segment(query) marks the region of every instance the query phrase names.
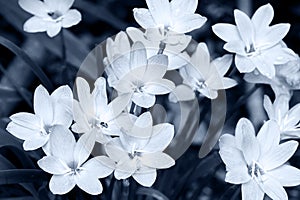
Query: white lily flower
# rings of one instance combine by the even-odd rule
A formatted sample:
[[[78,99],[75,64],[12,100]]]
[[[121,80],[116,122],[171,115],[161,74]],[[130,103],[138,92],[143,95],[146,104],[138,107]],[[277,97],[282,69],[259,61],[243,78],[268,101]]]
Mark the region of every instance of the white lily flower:
[[[244,79],[248,82],[252,83],[269,84],[273,90],[276,96],[277,97],[281,95],[291,95],[292,91],[295,90],[299,90],[300,88],[300,60],[298,55],[294,53],[291,53],[289,61],[285,64],[279,65],[275,65],[276,72],[276,76],[274,78],[270,79],[262,75],[262,74],[255,70],[255,71],[251,73],[245,74]]]
[[[194,14],[197,8],[198,2],[197,0],[191,0],[187,1],[183,0],[172,0],[170,3],[169,0],[146,0],[147,5],[149,9],[141,8],[136,8],[133,10],[135,19],[139,25],[145,29],[151,28],[155,28],[159,27],[178,33],[186,33],[199,28],[205,23],[207,19],[199,14]]]
[[[146,49],[147,53],[147,57],[149,58],[155,55],[162,50],[160,46],[162,42],[166,45],[163,50],[163,54],[168,56],[168,70],[172,70],[177,69],[187,64],[189,60],[189,57],[187,53],[181,53],[187,46],[191,42],[191,37],[184,34],[178,34],[170,31],[166,34],[159,28],[147,29],[145,33],[139,29],[130,27],[125,30],[133,42],[137,42],[139,41],[143,43]]]
[[[53,175],[49,184],[50,189],[53,194],[65,194],[72,190],[76,185],[87,193],[94,195],[101,194],[103,189],[99,180],[97,179],[109,176],[114,171],[115,164],[112,160],[105,156],[98,156],[87,160],[94,146],[94,140],[93,135],[84,134],[80,138],[77,143],[72,133],[67,129],[63,127],[55,127],[55,132],[52,137],[51,144],[50,144],[53,154],[50,156],[46,156],[39,160],[38,163],[39,167],[45,171]]]
[[[286,191],[283,187],[288,187],[295,186],[300,184],[300,170],[285,163],[291,158],[297,149],[299,143],[295,141],[290,141],[279,144],[280,140],[280,133],[278,125],[274,121],[270,120],[264,124],[257,135],[256,137],[253,125],[249,120],[243,118],[238,121],[235,133],[235,136],[228,134],[221,136],[219,144],[220,148],[220,155],[226,166],[226,172],[227,170],[225,181],[234,184],[242,184],[242,200],[263,200],[265,194],[275,200],[287,200],[288,198]]]
[[[107,143],[105,147],[107,155],[117,163],[114,175],[117,179],[125,179],[131,176],[140,184],[147,187],[152,186],[156,179],[156,169],[164,169],[173,166],[175,163],[174,159],[165,153],[163,153],[164,149],[169,145],[174,136],[174,126],[168,123],[164,123],[152,126],[152,118],[150,113],[146,112],[136,119],[133,125],[128,127],[128,129],[124,128],[124,134],[118,138],[114,138],[111,142]]]
[[[174,91],[170,94],[169,98],[171,102],[181,101],[185,101],[194,99],[195,95],[194,91],[198,91],[203,95],[208,98],[213,99],[217,98],[218,94],[218,90],[224,90],[233,87],[238,84],[235,80],[225,77],[224,76],[230,68],[232,61],[232,55],[226,55],[220,58],[218,58],[210,62],[210,55],[207,47],[205,43],[199,43],[198,47],[192,56],[191,55],[190,63],[180,69],[179,72],[183,79],[183,84],[176,87]]]
[[[13,135],[18,138],[24,140],[23,146],[24,150],[34,150],[43,147],[44,152],[48,155],[50,151],[48,147],[48,141],[50,140],[56,126],[63,126],[69,128],[71,125],[73,119],[72,114],[72,108],[73,94],[71,89],[67,86],[62,86],[58,88],[50,95],[44,87],[41,85],[36,88],[34,95],[34,112],[35,114],[23,112],[14,114],[15,115],[10,116],[11,121],[8,125],[6,129]]]
[[[278,125],[280,129],[282,139],[299,138],[300,136],[300,103],[289,109],[289,106],[290,96],[283,95],[276,97],[276,98],[273,104],[272,103],[269,97],[265,95],[264,98],[264,107],[270,120],[274,120]]]
[[[30,18],[25,22],[23,27],[24,31],[31,33],[42,32],[46,31],[49,37],[53,37],[57,35],[61,30],[61,28],[68,28],[77,24],[81,21],[81,15],[79,11],[75,9],[70,9],[74,2],[74,0],[46,0],[42,1],[38,0],[19,0],[19,5],[26,11],[34,16]]]
[[[172,81],[163,78],[167,70],[168,63],[168,59],[166,55],[161,55],[161,54],[153,56],[147,60],[147,55],[146,50],[144,46],[141,42],[137,42],[133,44],[133,45],[129,54],[122,55],[114,60],[112,64],[106,67],[105,70],[108,76],[108,82],[110,86],[117,90],[121,97],[123,97],[125,102],[129,103],[128,101],[128,97],[137,105],[141,107],[148,108],[154,105],[156,100],[155,95],[160,95],[167,94],[172,91],[176,87]]]
[[[75,124],[72,125],[72,130],[77,133],[94,134],[96,141],[103,144],[109,141],[112,138],[109,136],[117,136],[121,134],[120,127],[118,121],[121,121],[122,114],[121,113],[126,106],[129,101],[124,101],[124,98],[120,97],[115,98],[112,102],[108,103],[106,91],[106,80],[102,77],[98,78],[95,83],[95,87],[90,94],[90,88],[88,82],[84,79],[79,77],[76,81],[76,85],[78,93],[78,101],[74,99],[73,112]]]
[[[274,64],[284,64],[286,61],[285,57],[288,57],[290,53],[290,49],[281,46],[281,42],[288,32],[291,24],[278,24],[269,26],[274,16],[274,11],[270,3],[260,7],[254,14],[251,19],[244,13],[239,10],[235,10],[234,14],[236,25],[220,23],[213,26],[213,32],[219,37],[226,42],[224,49],[232,53],[236,53],[235,62],[237,69],[242,73],[248,73],[257,69],[260,73],[269,78],[273,78],[275,75],[275,69]]]

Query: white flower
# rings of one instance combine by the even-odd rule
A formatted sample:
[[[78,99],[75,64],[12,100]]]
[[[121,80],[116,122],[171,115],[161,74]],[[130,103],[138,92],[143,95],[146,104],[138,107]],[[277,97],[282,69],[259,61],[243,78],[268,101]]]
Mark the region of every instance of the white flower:
[[[108,104],[107,96],[106,91],[106,80],[102,77],[98,78],[95,83],[95,87],[92,93],[90,93],[90,88],[88,82],[84,79],[79,77],[76,81],[77,92],[79,101],[74,100],[73,112],[75,124],[72,125],[72,130],[77,133],[94,134],[96,135],[96,141],[100,143],[105,143],[109,141],[111,137],[109,136],[116,136],[120,135],[121,131],[118,122],[122,116],[121,113],[128,103],[122,98],[120,96],[116,98]]]
[[[197,8],[198,0],[188,0],[190,1],[182,0],[172,0],[170,3],[169,0],[146,0],[147,5],[149,9],[140,8],[136,8],[133,10],[135,19],[139,25],[145,29],[151,28],[155,28],[160,27],[178,33],[186,33],[199,28],[206,22],[206,18],[198,14],[194,14]]]
[[[300,184],[300,170],[285,163],[290,159],[297,149],[299,143],[295,141],[290,141],[279,144],[280,140],[280,134],[278,126],[275,122],[270,120],[264,124],[257,135],[256,137],[253,125],[249,120],[243,118],[238,122],[235,133],[235,136],[228,134],[221,136],[219,144],[220,148],[220,155],[223,161],[226,165],[226,172],[227,170],[225,181],[234,184],[242,184],[242,200],[263,200],[264,194],[265,193],[271,198],[275,200],[287,200],[288,198],[287,194],[283,187],[288,187],[295,186]]]
[[[293,52],[291,52],[289,60],[287,63],[280,65],[275,65],[276,72],[276,76],[274,78],[270,79],[264,76],[256,70],[255,71],[251,73],[245,74],[244,78],[247,82],[254,83],[269,84],[272,88],[276,96],[277,97],[281,95],[291,95],[292,91],[295,90],[299,90],[300,88],[300,60],[298,55]]]
[[[238,83],[234,80],[226,77],[222,77],[226,74],[230,67],[232,62],[232,55],[226,55],[220,58],[218,58],[210,62],[210,55],[207,47],[205,43],[200,43],[197,48],[193,55],[191,56],[190,63],[180,69],[179,72],[183,79],[183,85],[177,86],[175,90],[170,94],[169,98],[172,102],[181,101],[191,100],[195,98],[194,90],[199,92],[208,98],[213,99],[217,98],[218,94],[218,90],[227,89],[233,87]]]
[[[156,169],[164,169],[173,166],[175,163],[174,159],[162,151],[170,144],[170,143],[174,136],[174,128],[172,124],[164,123],[152,126],[152,118],[150,113],[146,112],[136,119],[133,125],[124,129],[124,134],[117,138],[115,138],[105,146],[106,151],[109,157],[117,163],[114,174],[117,179],[125,179],[131,176],[140,184],[147,187],[152,186],[156,179]]]
[[[112,64],[106,67],[105,70],[108,76],[108,82],[110,86],[117,90],[120,95],[124,97],[126,103],[129,96],[136,105],[141,107],[148,108],[154,105],[156,100],[155,95],[161,95],[166,94],[172,91],[175,87],[174,83],[167,79],[163,78],[167,70],[168,63],[168,59],[166,55],[159,54],[147,59],[147,54],[144,46],[141,42],[137,42],[133,44],[130,52],[115,59]]]
[[[40,32],[44,32],[46,31],[49,37],[54,37],[60,32],[61,28],[68,28],[77,24],[81,21],[81,15],[79,11],[75,9],[70,9],[74,2],[74,0],[46,0],[42,1],[38,0],[19,0],[19,4],[24,10],[35,16],[33,16],[25,22],[23,27],[24,31],[32,33]]]
[[[289,110],[289,104],[290,96],[283,95],[276,97],[276,98],[273,104],[272,103],[269,97],[265,95],[264,100],[264,106],[265,110],[267,113],[270,120],[274,120],[278,125],[280,127],[281,137],[282,139],[295,138],[299,138],[300,136],[300,103],[296,105]]]
[[[51,156],[46,156],[39,160],[38,163],[39,167],[45,171],[53,175],[49,184],[50,189],[53,194],[63,194],[67,193],[77,185],[83,190],[88,193],[94,195],[101,194],[103,189],[99,180],[97,179],[106,177],[112,173],[115,166],[114,162],[105,156],[98,156],[86,161],[88,158],[94,146],[94,140],[93,135],[83,134],[76,144],[74,136],[68,129],[61,127],[54,128],[57,129],[53,135],[50,145],[53,153]]]
[[[143,43],[146,49],[147,53],[147,57],[149,58],[153,56],[162,50],[160,45],[164,42],[165,46],[163,50],[163,54],[168,56],[168,70],[172,70],[177,69],[187,64],[189,57],[186,52],[182,53],[182,52],[187,46],[191,42],[191,37],[183,34],[178,34],[170,31],[166,34],[159,28],[147,29],[145,33],[136,28],[130,27],[125,30],[133,42],[137,42],[139,41]]]
[[[244,13],[239,10],[235,10],[234,13],[235,21],[237,25],[225,24],[217,24],[212,27],[215,34],[226,42],[223,49],[236,54],[235,59],[236,68],[242,73],[248,73],[257,69],[260,73],[269,78],[273,78],[275,75],[275,69],[274,64],[282,64],[286,61],[285,57],[290,53],[290,49],[282,47],[281,42],[289,30],[290,26],[289,24],[278,24],[269,26],[274,16],[274,11],[270,3],[260,7],[254,14],[251,19]]]
[[[12,121],[7,125],[7,131],[16,137],[25,140],[23,146],[25,150],[34,150],[43,147],[43,149],[47,155],[50,153],[47,143],[53,133],[56,126],[63,126],[69,128],[71,124],[73,119],[72,114],[72,107],[73,95],[71,89],[67,86],[62,86],[57,89],[50,95],[44,87],[41,85],[36,88],[34,95],[34,114],[23,112],[15,114],[9,117]]]

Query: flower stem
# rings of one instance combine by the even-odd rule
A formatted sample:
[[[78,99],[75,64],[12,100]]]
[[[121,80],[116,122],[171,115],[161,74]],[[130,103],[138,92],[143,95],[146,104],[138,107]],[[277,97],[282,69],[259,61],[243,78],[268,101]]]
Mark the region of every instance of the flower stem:
[[[160,42],[159,49],[158,53],[156,54],[163,54],[164,51],[166,47],[166,43],[162,42]]]

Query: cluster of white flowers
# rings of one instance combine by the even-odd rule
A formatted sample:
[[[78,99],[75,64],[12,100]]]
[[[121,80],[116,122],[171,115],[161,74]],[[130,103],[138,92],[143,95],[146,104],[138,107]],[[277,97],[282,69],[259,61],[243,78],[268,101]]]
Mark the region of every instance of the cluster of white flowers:
[[[134,18],[144,31],[131,27],[106,40],[106,56],[103,60],[107,79],[100,77],[91,84],[81,77],[76,78],[76,99],[68,86],[61,86],[50,95],[43,86],[38,86],[34,93],[34,113],[18,113],[11,116],[7,129],[11,134],[23,140],[24,150],[34,150],[42,148],[46,156],[38,161],[40,168],[53,175],[50,181],[50,190],[55,194],[66,194],[76,185],[88,193],[94,195],[102,193],[103,188],[99,180],[113,174],[116,179],[126,179],[132,176],[139,184],[148,187],[153,185],[157,177],[156,169],[166,169],[175,165],[175,160],[163,151],[171,144],[175,133],[174,126],[169,123],[154,124],[149,108],[155,105],[157,95],[168,95],[169,102],[187,101],[195,99],[199,95],[211,99],[218,99],[218,91],[228,89],[237,85],[237,81],[225,76],[232,64],[233,55],[228,54],[212,60],[207,46],[204,42],[197,44],[193,54],[187,50],[192,38],[185,34],[199,28],[206,22],[206,18],[195,13],[198,4],[198,0],[146,0],[149,9],[137,8],[133,10]],[[246,119],[241,119],[237,125],[235,136],[226,134],[220,138],[220,155],[226,166],[227,173],[225,181],[234,184],[242,184],[242,196],[243,200],[262,199],[265,193],[273,199],[288,199],[283,186],[294,186],[300,184],[300,171],[286,163],[296,151],[299,144],[295,141],[280,143],[280,139],[300,138],[300,103],[289,110],[289,102],[292,96],[292,90],[300,88],[300,69],[298,56],[284,44],[282,40],[290,28],[290,24],[279,24],[270,26],[274,13],[272,6],[268,4],[259,8],[254,14],[251,19],[241,11],[235,9],[234,14],[236,25],[226,24],[217,24],[212,27],[214,33],[226,42],[223,48],[234,55],[235,64],[240,73],[246,73],[245,80],[249,82],[270,84],[277,96],[273,104],[267,95],[264,100],[264,107],[270,120],[266,122],[256,136],[253,125]],[[19,0],[20,7],[34,16],[24,23],[24,30],[28,32],[46,32],[51,37],[57,35],[62,27],[67,28],[76,24],[81,20],[81,14],[76,10],[70,9],[75,0]],[[182,80],[178,83],[167,78],[166,73],[177,71]],[[92,152],[96,143],[104,146],[104,153],[92,157]],[[107,91],[108,86],[118,94],[110,101],[108,100]],[[76,142],[74,134],[80,136]]]

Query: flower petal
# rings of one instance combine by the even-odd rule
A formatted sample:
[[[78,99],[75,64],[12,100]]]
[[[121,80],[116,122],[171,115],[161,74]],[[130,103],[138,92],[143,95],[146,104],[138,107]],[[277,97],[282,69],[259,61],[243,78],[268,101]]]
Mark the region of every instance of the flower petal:
[[[280,137],[280,131],[279,127],[275,121],[270,121],[272,120],[265,122],[260,130],[257,135],[257,139],[260,145],[260,151],[261,155],[262,155],[270,151],[271,151],[271,149],[278,146],[279,145]]]
[[[147,56],[145,46],[140,42],[135,42],[132,46],[132,48],[130,54],[130,65],[131,69],[133,69],[143,67],[147,65]],[[142,75],[144,74],[139,74]]]
[[[175,24],[169,28],[171,29],[171,30],[178,33],[187,33],[192,31],[193,30],[198,29],[203,26],[203,25],[207,20],[207,18],[202,16],[198,14],[189,14],[176,19]]]
[[[262,6],[257,9],[253,15],[251,19],[252,22],[256,30],[257,28],[258,30],[263,27],[263,28],[268,27],[273,19],[274,15],[274,11],[272,6],[268,2],[268,4]]]
[[[241,149],[242,151],[247,164],[251,164],[252,162],[257,160],[260,154],[259,144],[255,136],[255,132],[254,128],[252,124],[249,120],[245,118],[241,118],[237,124],[235,133],[236,143],[237,147]]]
[[[110,141],[110,142],[105,145],[105,150],[107,154],[110,158],[116,162],[118,162],[125,157],[129,155],[128,154],[123,148],[122,150],[122,145],[119,138],[115,138]]]
[[[189,101],[194,99],[195,98],[195,94],[191,87],[188,86],[184,84],[183,84],[176,86],[176,87],[169,95],[169,101],[175,103],[177,103],[179,101]]]
[[[136,159],[131,159],[128,155],[125,157],[117,163],[116,168],[114,172],[114,174],[115,178],[119,180],[121,179],[125,179],[133,175],[137,169],[137,164]]]
[[[142,168],[140,171],[135,173],[132,175],[135,180],[140,184],[145,187],[151,187],[154,183],[156,179],[157,174],[156,169],[148,169],[144,172],[143,172]]]
[[[40,168],[47,172],[48,173],[57,175],[61,175],[65,174],[71,170],[65,163],[58,158],[54,156],[45,156],[37,162]]]
[[[195,12],[197,8],[198,2],[197,0],[191,0],[187,1],[183,0],[173,0],[170,2],[172,14],[176,16],[178,15],[187,14],[191,14]]]
[[[231,183],[234,184],[243,184],[249,182],[251,180],[251,176],[248,173],[248,169],[246,165],[240,165],[242,166],[237,166],[234,168],[230,168],[230,170],[226,173],[225,182]]]
[[[108,176],[112,173],[115,168],[115,162],[113,161],[109,158],[105,156],[97,156],[87,161],[82,167],[91,174],[95,177],[99,178],[103,178]]]
[[[88,171],[84,170],[78,173],[80,174],[74,176],[77,186],[89,194],[93,195],[97,195],[102,193],[103,189],[101,182],[100,182],[96,176]]]
[[[274,200],[288,200],[288,197],[286,192],[280,183],[275,179],[270,176],[268,176],[261,186],[263,190],[268,196]]]
[[[41,18],[36,16],[34,16],[30,18],[24,23],[23,28],[25,32],[34,33],[39,32],[43,32],[47,30],[48,24],[48,23]]]
[[[53,194],[65,194],[69,192],[74,188],[76,184],[74,178],[74,176],[70,174],[65,174],[67,175],[53,175],[51,179],[50,180],[49,185],[50,189]]]
[[[256,67],[252,61],[252,60],[246,57],[238,55],[236,55],[235,58],[235,62],[236,66],[239,71],[239,72],[244,73],[248,73],[253,71]]]
[[[53,37],[57,35],[61,30],[62,27],[60,23],[52,22],[54,23],[48,23],[47,31],[47,35],[52,38]]]
[[[94,107],[96,116],[100,116],[106,112],[108,111],[104,109],[107,109],[108,102],[107,97],[106,86],[106,82],[105,78],[101,77],[100,77],[96,80],[95,84],[95,87],[92,93],[94,102]]]
[[[147,93],[153,95],[162,95],[170,93],[175,88],[175,84],[171,81],[167,79],[156,79],[158,80],[153,80],[146,83],[142,89]]]
[[[170,4],[168,0],[146,0],[147,5],[152,16],[157,26],[158,25],[168,25],[171,20],[171,15]]]
[[[156,27],[156,24],[151,14],[148,9],[140,8],[134,8],[133,11],[134,17],[136,21],[141,27],[145,29],[152,28]]]
[[[132,101],[137,105],[144,108],[148,108],[152,107],[155,103],[156,98],[155,95],[148,94],[144,92],[145,93],[141,93],[135,92],[132,97]]]
[[[300,171],[299,169],[289,165],[284,165],[268,172],[269,176],[270,175],[279,182],[282,186],[287,187],[291,187],[300,185]]]
[[[74,151],[74,158],[77,162],[77,166],[79,167],[80,166],[87,160],[91,153],[95,144],[96,136],[95,134],[91,133],[86,133],[82,135],[81,135],[75,146]]]
[[[271,119],[275,119],[275,112],[271,101],[269,97],[270,96],[264,95],[264,100],[263,105],[266,112],[270,120]]]
[[[167,154],[160,152],[156,152],[154,153],[146,153],[144,154],[139,158],[142,163],[143,164],[149,167],[159,169],[164,169],[172,167],[174,164],[175,166],[175,160]]]
[[[45,145],[48,141],[49,140],[49,136],[36,135],[24,141],[23,146],[23,147],[25,151],[35,150]]]
[[[9,117],[12,121],[14,123],[17,125],[22,126],[22,127],[34,130],[40,130],[42,128],[41,125],[41,119],[37,116],[33,114],[24,112],[20,112],[20,113],[13,114],[13,115]]]
[[[40,16],[38,17],[43,17],[47,16],[47,8],[43,2],[38,0],[19,0],[18,2],[22,9],[23,9],[33,15]]]
[[[54,107],[53,103],[47,90],[41,85],[40,85],[35,89],[34,96],[34,110],[36,115],[40,117],[43,121],[45,125],[51,125],[53,121]]]
[[[260,73],[265,76],[269,78],[270,79],[274,78],[276,73],[275,67],[271,61],[266,59],[263,55],[258,55],[260,56],[254,56],[252,57],[252,61]]]
[[[223,23],[219,23],[212,26],[212,28],[213,32],[220,38],[226,42],[227,42],[234,40],[239,40],[240,38],[240,36],[237,27],[235,25]]]
[[[246,166],[247,164],[243,156],[242,152],[238,149],[234,147],[230,146],[227,146],[227,144],[225,145],[220,146],[220,150],[219,153],[221,157],[221,158],[225,164],[228,171],[235,169],[236,169],[239,167]],[[222,136],[220,140],[221,141],[225,140],[223,139],[221,139],[225,136]]]
[[[79,23],[82,19],[81,13],[77,10],[76,9],[72,9],[70,10],[64,15],[61,24],[62,22],[62,27],[67,28],[68,28],[75,25]]]
[[[266,170],[271,170],[276,168],[282,165],[288,161],[293,155],[297,149],[298,145],[298,142],[296,141],[290,141],[283,143],[274,148],[273,148],[268,152],[263,155],[262,156],[260,159],[260,163],[264,168]]]
[[[264,192],[259,186],[256,182],[255,180],[252,180],[246,183],[242,184],[242,199],[245,200],[263,200],[264,196]]]
[[[47,4],[49,8],[53,10],[57,10],[63,13],[64,13],[73,5],[74,1],[75,0],[63,0],[65,1],[57,0],[44,0],[45,4]]]
[[[134,124],[130,132],[128,132],[129,135],[140,138],[147,138],[151,137],[152,133],[152,127],[153,123],[152,116],[150,112],[146,112],[142,114],[141,114],[137,119]]]
[[[254,30],[253,25],[249,17],[243,12],[239,10],[235,9],[234,12],[235,21],[237,25],[237,28],[242,39],[246,45],[248,47],[250,47],[252,44],[253,46],[254,38]]]

